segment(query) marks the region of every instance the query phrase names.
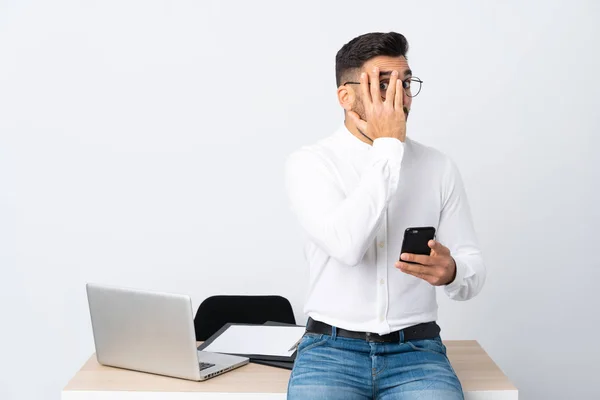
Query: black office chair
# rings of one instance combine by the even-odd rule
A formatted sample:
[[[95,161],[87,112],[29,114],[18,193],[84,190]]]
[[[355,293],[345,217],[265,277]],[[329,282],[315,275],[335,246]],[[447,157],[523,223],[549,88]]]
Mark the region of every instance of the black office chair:
[[[202,341],[206,340],[226,324],[231,323],[263,324],[268,321],[271,321],[292,324],[296,323],[292,308],[290,302],[284,297],[277,295],[269,295],[265,296],[253,295],[219,295],[206,298],[199,307],[194,319],[194,323],[197,341]]]

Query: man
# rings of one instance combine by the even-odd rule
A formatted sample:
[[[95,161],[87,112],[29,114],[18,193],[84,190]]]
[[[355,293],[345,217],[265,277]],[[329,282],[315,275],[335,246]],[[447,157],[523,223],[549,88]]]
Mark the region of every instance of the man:
[[[448,360],[437,323],[436,286],[443,286],[448,297],[458,300],[468,300],[480,291],[485,279],[485,270],[477,243],[460,174],[448,157],[407,137],[406,120],[422,82],[413,76],[406,58],[408,43],[403,35],[392,32],[365,34],[352,40],[341,48],[336,57],[337,96],[345,114],[344,124],[332,135],[289,156],[285,173],[286,187],[292,208],[307,236],[305,251],[310,268],[310,285],[305,310],[309,317],[306,334],[300,342],[288,389],[288,399],[386,399],[463,399],[462,388]],[[399,254],[406,228],[432,226],[436,228],[436,240],[429,241],[430,255]]]

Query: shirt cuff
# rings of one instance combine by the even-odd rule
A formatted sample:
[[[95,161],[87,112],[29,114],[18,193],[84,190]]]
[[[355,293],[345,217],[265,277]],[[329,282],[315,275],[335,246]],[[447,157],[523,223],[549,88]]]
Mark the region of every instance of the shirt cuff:
[[[450,295],[458,292],[464,283],[466,278],[472,274],[468,274],[468,267],[460,261],[458,259],[454,258],[456,265],[456,275],[454,280],[449,284],[445,286],[446,293]]]
[[[374,140],[372,147],[372,156],[374,162],[381,159],[387,160],[393,168],[399,171],[404,152],[404,143],[395,138],[383,137]]]

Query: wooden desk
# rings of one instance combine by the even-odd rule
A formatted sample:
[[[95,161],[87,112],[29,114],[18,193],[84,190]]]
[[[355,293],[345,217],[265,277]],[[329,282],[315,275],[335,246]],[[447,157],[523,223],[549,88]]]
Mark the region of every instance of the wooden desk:
[[[164,400],[226,400],[240,399],[263,400],[285,400],[290,371],[252,363],[203,382],[196,382],[125,370],[98,365],[94,354],[77,373],[64,389],[62,393],[62,400]],[[518,400],[517,390],[476,341],[445,341],[449,358],[463,386],[466,400]]]

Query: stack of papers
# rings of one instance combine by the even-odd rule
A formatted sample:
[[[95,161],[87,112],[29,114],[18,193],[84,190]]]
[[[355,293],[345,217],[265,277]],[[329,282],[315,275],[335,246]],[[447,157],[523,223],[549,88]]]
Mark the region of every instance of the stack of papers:
[[[248,357],[253,361],[274,361],[291,363],[295,360],[296,347],[305,332],[305,327],[290,325],[261,325],[231,324],[226,325],[200,346],[200,350],[218,353],[230,354]],[[291,367],[291,364],[280,364],[277,366]]]

